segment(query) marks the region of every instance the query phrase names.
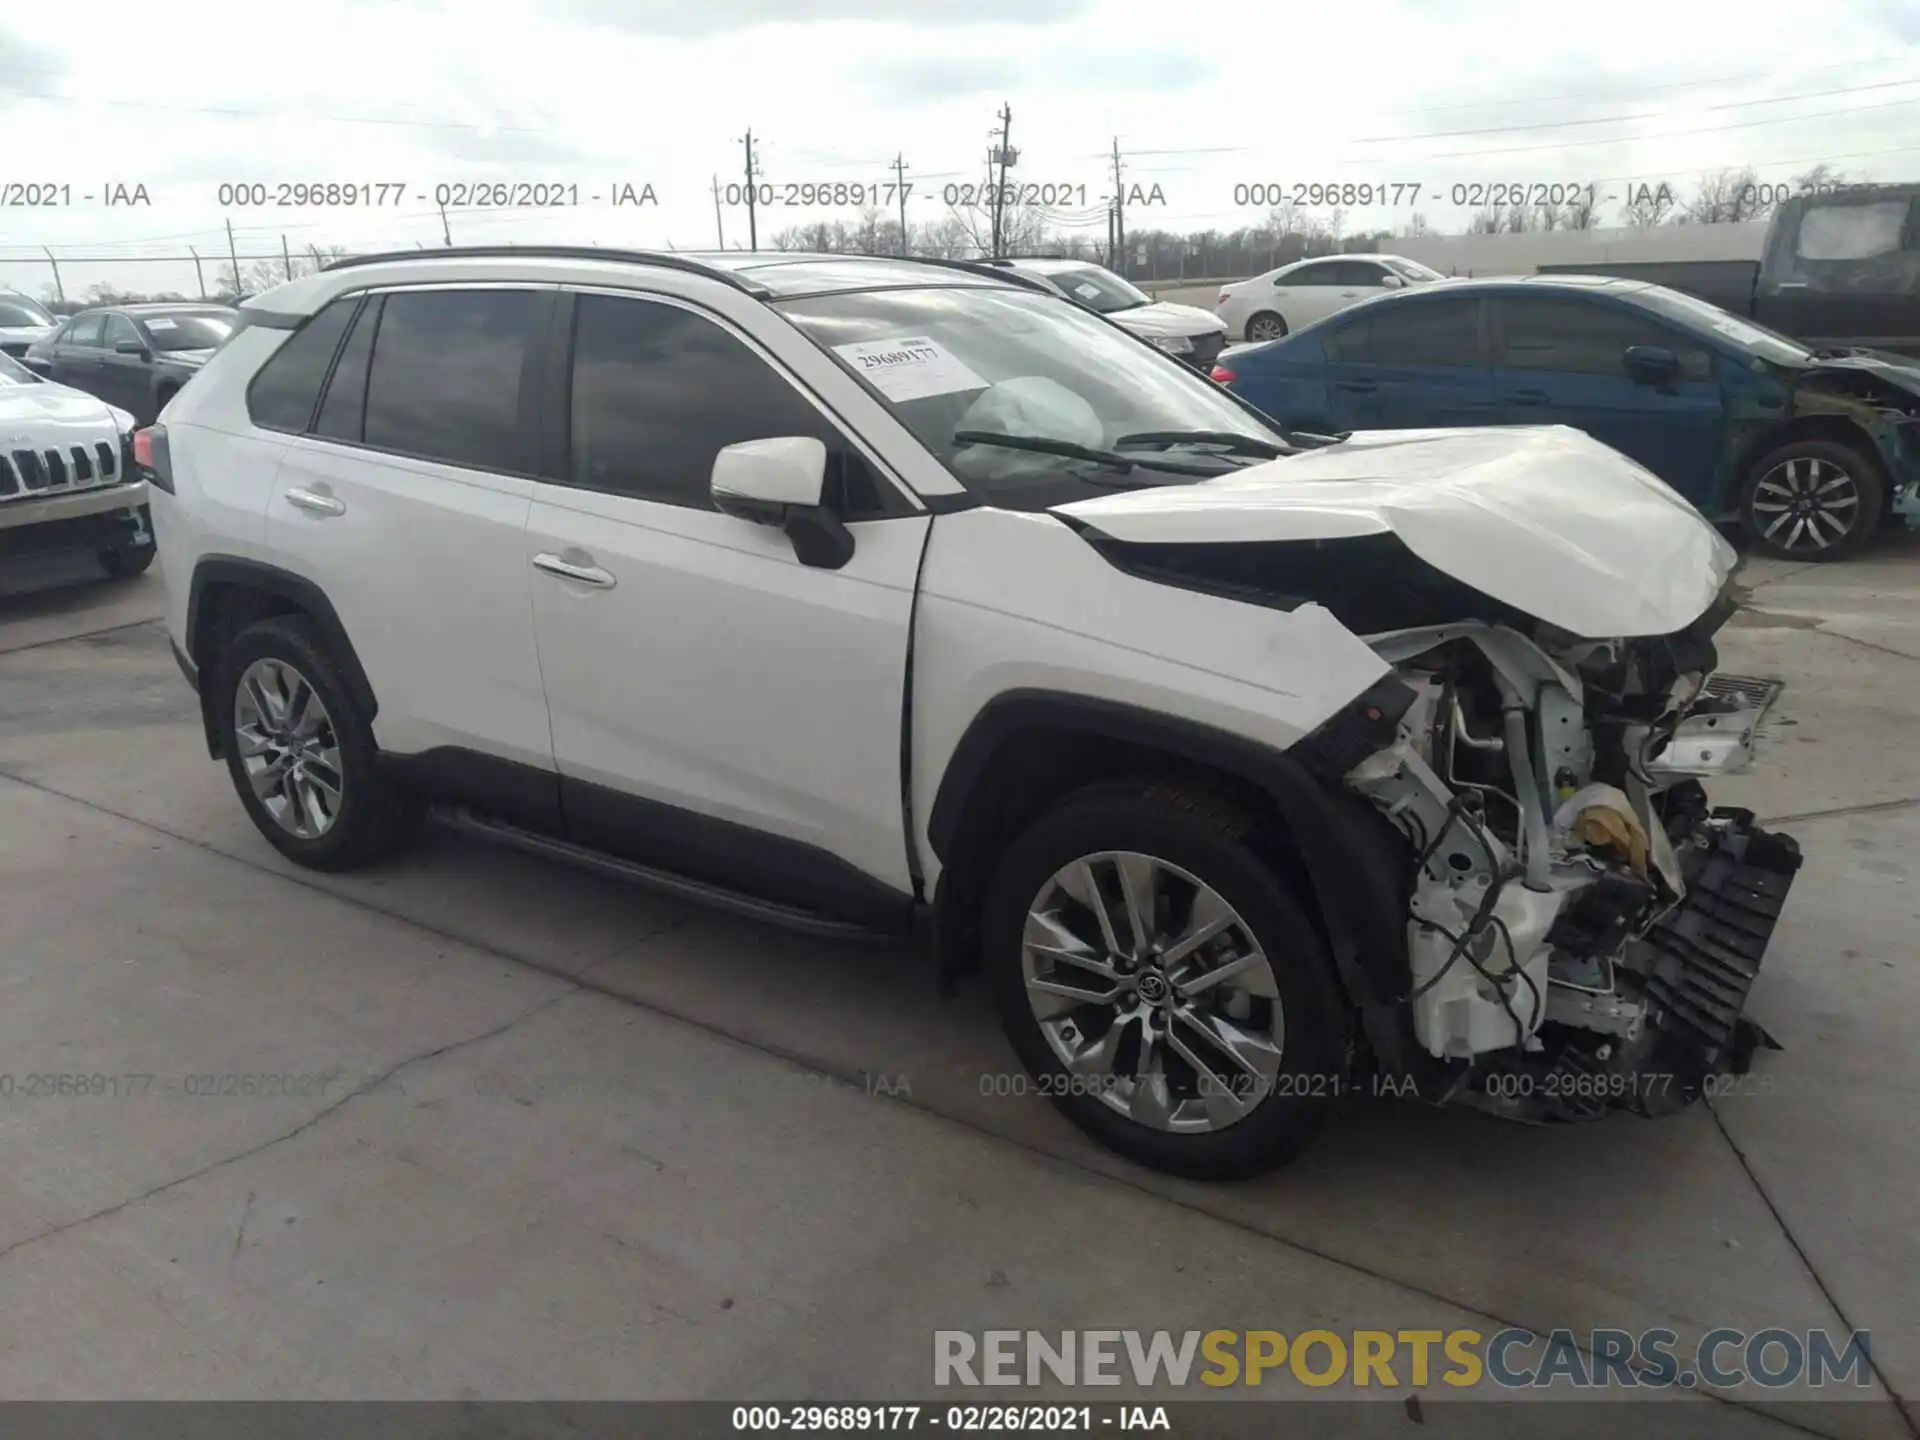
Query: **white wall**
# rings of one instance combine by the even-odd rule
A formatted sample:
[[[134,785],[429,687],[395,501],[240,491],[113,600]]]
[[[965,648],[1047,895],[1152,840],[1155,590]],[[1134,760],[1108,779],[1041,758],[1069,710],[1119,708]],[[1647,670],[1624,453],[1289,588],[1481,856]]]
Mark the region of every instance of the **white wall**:
[[[1549,231],[1506,234],[1399,237],[1383,242],[1381,248],[1420,262],[1448,274],[1465,276],[1533,273],[1540,265],[1557,264],[1723,260],[1760,260],[1768,222],[1758,221],[1737,224],[1683,225],[1577,231]]]

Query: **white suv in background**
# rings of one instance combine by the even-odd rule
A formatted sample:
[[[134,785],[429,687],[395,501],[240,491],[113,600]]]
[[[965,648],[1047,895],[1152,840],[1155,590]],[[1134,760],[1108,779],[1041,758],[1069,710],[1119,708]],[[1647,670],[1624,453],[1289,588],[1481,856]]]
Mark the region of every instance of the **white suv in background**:
[[[1297,451],[1254,411],[1186,366],[1030,282],[953,264],[845,256],[679,255],[521,246],[360,257],[250,299],[233,336],[134,447],[152,477],[172,645],[200,696],[207,742],[261,833],[295,862],[327,870],[367,864],[403,845],[430,807],[472,833],[824,935],[907,935],[927,924],[947,976],[984,966],[1011,1043],[1043,1092],[1090,1133],[1143,1162],[1193,1176],[1245,1175],[1294,1154],[1348,1089],[1373,1085],[1534,1119],[1678,1106],[1748,1045],[1740,1010],[1798,859],[1791,841],[1707,806],[1698,776],[1745,761],[1752,724],[1702,693],[1735,557],[1700,516],[1632,462],[1568,429],[1394,432]]]
[[[1356,254],[1305,259],[1221,288],[1215,312],[1233,338],[1255,343],[1277,339],[1368,298],[1394,290],[1446,278],[1438,272],[1415,261],[1392,255]]]

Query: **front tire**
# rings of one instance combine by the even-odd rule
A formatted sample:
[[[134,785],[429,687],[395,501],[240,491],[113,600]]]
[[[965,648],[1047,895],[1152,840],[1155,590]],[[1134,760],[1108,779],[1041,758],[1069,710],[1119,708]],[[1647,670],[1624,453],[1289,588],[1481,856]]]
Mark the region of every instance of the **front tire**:
[[[1752,467],[1741,492],[1740,517],[1753,546],[1767,556],[1787,560],[1828,561],[1850,558],[1866,545],[1879,526],[1886,507],[1886,488],[1873,458],[1849,445],[1827,440],[1808,439],[1781,445],[1763,456]]]
[[[1320,938],[1280,875],[1261,855],[1263,836],[1254,816],[1202,790],[1142,780],[1102,783],[1071,795],[1040,816],[1008,847],[990,884],[982,920],[983,949],[1003,1027],[1033,1082],[1075,1125],[1113,1150],[1156,1170],[1197,1179],[1244,1179],[1289,1161],[1313,1139],[1345,1087],[1351,1017]]]
[[[1246,326],[1246,338],[1249,343],[1260,343],[1280,339],[1289,334],[1289,328],[1285,319],[1276,313],[1263,311],[1251,317]]]
[[[151,566],[157,552],[153,543],[138,546],[112,547],[97,552],[96,559],[108,576],[113,579],[131,578],[144,572]]]
[[[417,834],[425,805],[401,790],[379,769],[369,721],[359,712],[311,623],[303,616],[279,616],[256,623],[239,634],[220,658],[214,693],[223,750],[232,782],[256,828],[282,853],[303,867],[332,872],[358,868],[394,853]]]

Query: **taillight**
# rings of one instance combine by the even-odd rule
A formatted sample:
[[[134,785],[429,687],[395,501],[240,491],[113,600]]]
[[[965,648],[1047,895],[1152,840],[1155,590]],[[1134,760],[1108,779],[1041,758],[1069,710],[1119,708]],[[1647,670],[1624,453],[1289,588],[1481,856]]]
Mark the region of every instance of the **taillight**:
[[[1230,297],[1230,291],[1223,289],[1219,295],[1216,304],[1223,305],[1227,303]]]
[[[170,453],[165,426],[156,424],[134,432],[131,446],[133,460],[151,484],[169,494],[175,493],[170,463]]]
[[[1231,383],[1237,380],[1237,374],[1222,364],[1215,364],[1211,372],[1211,379],[1218,383],[1225,384]]]

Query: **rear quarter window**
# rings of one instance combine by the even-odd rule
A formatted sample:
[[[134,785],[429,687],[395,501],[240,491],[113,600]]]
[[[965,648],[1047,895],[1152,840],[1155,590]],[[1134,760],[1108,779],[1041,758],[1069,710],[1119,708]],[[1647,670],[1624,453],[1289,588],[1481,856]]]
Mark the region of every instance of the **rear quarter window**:
[[[271,356],[247,389],[247,407],[251,421],[260,428],[298,434],[308,431],[324,384],[360,297],[352,296],[336,300],[314,315]]]

